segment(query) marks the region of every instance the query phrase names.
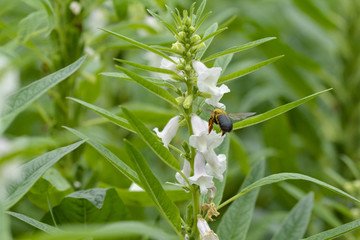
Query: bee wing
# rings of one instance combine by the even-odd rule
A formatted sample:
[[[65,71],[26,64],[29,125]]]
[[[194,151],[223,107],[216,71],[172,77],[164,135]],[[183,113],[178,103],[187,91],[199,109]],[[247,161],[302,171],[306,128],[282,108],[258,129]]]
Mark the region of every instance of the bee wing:
[[[228,116],[233,119],[236,120],[241,120],[253,115],[257,113],[253,112],[249,112],[251,113],[229,113]]]

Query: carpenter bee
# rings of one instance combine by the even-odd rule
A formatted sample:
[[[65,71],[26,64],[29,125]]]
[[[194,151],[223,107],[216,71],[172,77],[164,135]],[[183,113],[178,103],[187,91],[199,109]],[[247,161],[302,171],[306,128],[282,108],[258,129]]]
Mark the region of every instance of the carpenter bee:
[[[211,112],[211,116],[209,120],[209,134],[213,128],[213,123],[218,124],[220,128],[222,131],[222,136],[227,132],[231,132],[233,125],[231,118],[235,120],[240,120],[253,115],[256,113],[226,113],[226,111],[222,109],[214,109],[214,111],[207,110]]]

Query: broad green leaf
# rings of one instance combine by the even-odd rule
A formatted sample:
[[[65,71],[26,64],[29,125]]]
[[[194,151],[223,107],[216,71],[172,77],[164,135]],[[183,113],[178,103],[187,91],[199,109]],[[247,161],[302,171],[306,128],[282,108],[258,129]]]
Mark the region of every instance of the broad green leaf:
[[[58,233],[62,231],[50,225],[46,224],[34,219],[22,214],[14,212],[7,211],[7,215],[8,214],[30,225],[34,227],[47,233]]]
[[[26,163],[21,166],[23,174],[23,180],[10,184],[7,189],[8,195],[4,203],[5,209],[9,209],[11,207],[23,197],[27,192],[44,173],[48,169],[57,162],[64,156],[70,152],[74,150],[81,145],[85,141],[80,141],[73,144],[60,148],[54,150],[32,160]]]
[[[54,168],[49,168],[44,174],[33,186],[27,194],[28,199],[37,206],[45,211],[49,211],[49,201],[53,207],[54,206],[58,205],[64,197],[72,192],[72,188],[68,181]]]
[[[149,166],[144,158],[141,154],[129,141],[125,140],[124,142],[127,153],[134,164],[134,167],[138,175],[144,189],[150,196],[159,211],[171,225],[174,229],[178,235],[182,235],[178,232],[181,230],[181,222],[180,215],[179,211],[177,207],[170,199],[166,194],[161,184],[151,170]]]
[[[239,137],[235,134],[230,134],[230,150],[231,154],[230,157],[235,160],[238,161],[240,168],[241,173],[246,176],[250,171],[250,166],[249,162],[248,155],[246,152],[244,145]]]
[[[122,110],[125,115],[125,116],[134,129],[137,133],[142,139],[159,157],[162,161],[175,170],[178,171],[180,167],[178,162],[177,160],[171,153],[159,140],[144,124],[125,108],[122,107]]]
[[[162,52],[143,43],[141,43],[137,41],[115,32],[101,28],[99,28],[106,32],[115,36],[131,44],[143,49],[147,50],[165,58],[174,63],[176,63],[170,57]]]
[[[89,144],[97,151],[118,170],[128,178],[132,181],[139,185],[141,185],[141,184],[135,171],[133,170],[108,149],[101,144],[95,140],[76,130],[68,127],[64,127],[68,130],[77,136],[84,140]]]
[[[240,70],[235,72],[219,78],[218,80],[218,84],[222,83],[238,78],[242,77],[259,69],[271,63],[276,61],[284,56],[285,55],[281,55],[261,62],[244,69]]]
[[[87,225],[87,229],[82,226],[72,226],[63,230],[66,230],[61,232],[50,234],[45,234],[45,233],[28,236],[27,235],[26,239],[39,240],[53,240],[76,239],[117,239],[121,237],[121,239],[126,239],[126,237],[137,236],[144,236],[145,238],[149,238],[159,240],[177,240],[180,238],[177,236],[171,235],[163,231],[164,230],[153,225],[148,225],[140,222],[122,221],[123,222],[108,223],[105,225]]]
[[[234,201],[227,210],[223,216],[216,232],[220,239],[235,240],[242,240],[246,239],[247,234],[252,218],[253,213],[255,206],[256,200],[260,189],[257,189],[247,194],[242,196]],[[264,174],[265,168],[265,161],[260,161],[251,171],[243,183],[239,192],[243,189],[249,185],[262,178]]]
[[[309,194],[296,204],[296,205],[290,212],[282,224],[278,232],[273,236],[272,240],[297,240],[303,237],[304,235],[310,220],[313,203],[313,193],[309,193]]]
[[[217,179],[214,179],[214,183],[216,188],[216,193],[214,199],[211,201],[216,205],[220,204],[221,200],[222,200],[223,194],[225,187],[227,175],[227,169],[223,174],[223,178],[224,178],[222,182]],[[228,136],[227,136],[222,144],[215,150],[216,154],[225,154],[225,156],[228,156],[229,148],[229,143],[230,141]],[[226,160],[229,161],[229,159]]]
[[[209,34],[210,35],[204,36],[203,37],[198,43],[198,44],[204,42],[205,42],[209,39],[212,38],[226,30],[227,30],[227,27],[226,27],[219,29],[214,32]]]
[[[242,121],[238,122],[233,125],[233,130],[235,130],[243,128],[257,124],[277,116],[286,112],[310,100],[323,93],[327,92],[331,90],[331,88],[326,90],[325,90],[308,96],[290,103],[281,106],[271,110],[262,114],[253,116],[246,119]]]
[[[350,222],[334,228],[317,234],[304,239],[302,240],[328,240],[333,239],[360,228],[360,220],[357,220]]]
[[[201,59],[203,55],[204,54],[211,43],[213,39],[213,37],[205,41],[205,47],[200,50],[197,54],[196,57],[197,59]],[[219,24],[215,23],[211,25],[205,32],[203,36],[203,38],[207,37],[208,36],[216,31],[218,27],[218,25]]]
[[[0,134],[2,134],[10,124],[13,119],[22,111],[33,102],[39,98],[43,94],[51,88],[57,84],[64,80],[75,72],[83,63],[86,57],[82,57],[72,64],[60,70],[32,83],[25,87],[19,90],[12,95],[6,100],[6,104],[3,110],[0,115]]]
[[[173,82],[167,81],[169,80],[158,79],[150,77],[144,76],[140,76],[146,79],[148,81],[154,84],[161,86],[168,87],[174,90],[176,90],[177,89],[173,86]],[[136,81],[126,75],[127,74],[116,72],[104,72],[100,75],[117,78],[129,81],[136,82]]]
[[[70,224],[85,224],[109,222],[114,222],[124,220],[127,218],[128,214],[126,207],[118,195],[114,188],[109,188],[105,189],[101,188],[94,188],[75,192],[74,192],[65,197],[60,204],[52,209],[56,223],[61,225]],[[44,218],[46,220],[52,222],[50,214],[49,212]]]
[[[179,108],[179,107],[174,97],[166,90],[154,84],[134,73],[124,68],[117,66],[117,68],[124,72],[127,75],[139,84],[150,91],[163,99],[171,104],[177,108]]]
[[[221,204],[218,208],[219,209],[223,207],[241,196],[250,191],[256,188],[275,183],[288,180],[302,180],[311,182],[319,185],[325,188],[334,192],[350,199],[356,202],[360,203],[360,200],[333,186],[314,178],[305,175],[294,173],[280,173],[278,174],[274,174],[263,178],[257,181],[244,189],[239,193],[229,199]]]
[[[127,130],[134,132],[133,128],[130,125],[127,120],[112,113],[104,109],[88,103],[78,99],[69,97],[67,98],[71,100],[77,102],[102,116],[108,119],[116,124],[121,127]]]
[[[19,27],[17,36],[21,42],[25,42],[31,39],[32,38],[37,36],[48,31],[49,27],[48,17],[46,11],[40,10],[31,13],[20,21],[19,23]]]
[[[160,16],[149,9],[146,10],[151,14],[149,15],[151,15],[158,21],[162,23],[174,36],[177,32],[176,28],[170,24],[164,19]]]
[[[239,46],[232,47],[223,51],[216,53],[202,60],[202,62],[207,62],[222,56],[230,54],[235,53],[248,49],[255,47],[271,40],[276,39],[276,37],[266,37],[268,38],[264,38],[253,41]]]
[[[2,201],[0,199],[0,239],[5,240],[12,240],[11,234],[10,223],[8,217],[5,213],[5,211],[4,206]]]
[[[163,68],[159,68],[146,65],[136,63],[129,61],[128,61],[121,59],[115,59],[117,58],[113,59],[118,62],[124,63],[131,66],[141,69],[153,72],[168,74],[173,75],[178,75],[178,74],[171,70]]]

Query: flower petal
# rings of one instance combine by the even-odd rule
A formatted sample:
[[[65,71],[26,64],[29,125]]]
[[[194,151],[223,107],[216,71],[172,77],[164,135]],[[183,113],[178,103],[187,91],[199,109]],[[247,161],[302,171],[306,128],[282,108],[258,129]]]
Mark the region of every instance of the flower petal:
[[[192,170],[191,167],[190,163],[185,158],[184,162],[183,169],[181,172],[188,178],[190,177],[191,171]],[[177,172],[175,175],[176,180],[178,181],[180,185],[184,186],[188,186],[187,182],[185,180],[182,175],[181,175]]]
[[[201,194],[204,195],[208,192],[208,189],[214,187],[214,186],[213,180],[212,182],[213,176],[211,176],[207,175],[205,167],[205,160],[203,155],[198,151],[197,151],[194,162],[194,176],[190,177],[189,179],[192,184],[194,184],[199,185]]]
[[[169,120],[169,121],[161,132],[156,128],[152,129],[156,132],[157,136],[161,138],[164,145],[167,149],[169,144],[176,134],[177,131],[179,126],[179,122],[180,116],[178,115]]]
[[[204,156],[207,162],[206,167],[206,171],[209,175],[213,176],[221,181],[223,181],[223,174],[225,171],[227,166],[226,165],[226,155],[222,154],[216,155],[214,151],[209,151],[205,153]]]

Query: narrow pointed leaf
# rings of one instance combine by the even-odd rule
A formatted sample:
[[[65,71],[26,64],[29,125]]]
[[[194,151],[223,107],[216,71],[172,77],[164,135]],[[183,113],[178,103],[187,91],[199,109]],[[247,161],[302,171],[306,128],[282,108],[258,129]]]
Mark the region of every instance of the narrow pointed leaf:
[[[199,59],[201,59],[203,55],[204,54],[211,43],[213,39],[213,37],[205,41],[205,47],[203,48],[198,52],[196,57]],[[211,34],[214,34],[212,33],[216,32],[217,28],[218,28],[218,24],[216,23],[215,23],[211,25],[205,32],[203,36],[203,38],[205,38]]]
[[[132,126],[133,128],[142,139],[159,157],[162,161],[175,170],[178,171],[180,167],[178,162],[174,156],[171,153],[159,140],[144,124],[125,108],[122,107],[123,112],[125,115],[127,119]]]
[[[268,38],[264,38],[253,41],[239,46],[232,47],[220,52],[214,54],[201,61],[203,62],[207,62],[217,58],[228,54],[235,53],[252,48],[262,44],[271,40],[276,39],[276,37],[266,37]]]
[[[160,228],[153,225],[148,225],[141,222],[129,221],[120,221],[122,222],[109,223],[102,225],[87,225],[87,227],[81,226],[71,226],[67,228],[65,227],[63,231],[57,233],[49,234],[44,233],[27,236],[26,239],[41,240],[53,240],[76,239],[133,239],[129,236],[144,236],[145,238],[149,238],[159,240],[177,240],[180,238],[177,236],[171,235],[165,232]]]
[[[105,158],[111,164],[118,170],[133,182],[134,182],[139,185],[141,185],[141,184],[135,171],[133,170],[125,163],[114,154],[111,151],[95,140],[84,134],[74,129],[67,127],[63,127],[68,130],[80,138],[84,140],[89,144]]]
[[[100,28],[101,29],[106,32],[115,36],[129,43],[145,50],[147,50],[165,58],[174,63],[175,63],[169,56],[158,50],[154,48],[150,47],[150,46],[127,37],[118,33],[116,33],[112,31]]]
[[[57,233],[62,231],[50,225],[46,224],[34,219],[27,216],[19,213],[7,211],[9,212],[6,213],[30,225],[34,227],[47,233]]]
[[[227,27],[219,29],[218,30],[206,36],[202,36],[204,37],[198,42],[198,44],[206,41],[211,38],[212,38],[226,30],[227,30]]]
[[[213,67],[219,67],[223,70],[220,72],[224,73],[228,65],[231,61],[233,56],[233,54],[227,54],[229,55],[225,55],[216,59],[214,64]]]
[[[233,129],[235,130],[243,128],[257,124],[270,119],[286,112],[310,100],[323,93],[330,91],[332,89],[329,89],[316,93],[308,96],[290,103],[286,104],[271,110],[262,114],[251,117],[236,123],[233,125]]]
[[[5,210],[4,207],[3,202],[0,201],[0,239],[3,240],[12,240],[11,234],[10,223],[8,216],[5,214]]]
[[[82,65],[86,58],[87,57],[81,57],[80,59],[68,66],[55,72],[22,88],[9,97],[6,101],[4,109],[0,114],[0,136],[10,124],[14,118],[28,106],[42,95],[47,91],[54,86],[67,78],[75,72]]]
[[[112,113],[104,109],[75,98],[68,97],[68,99],[69,99],[78,103],[86,107],[104,117],[108,119],[119,126],[127,130],[134,132],[134,130],[131,126],[127,120]]]
[[[141,154],[129,141],[125,140],[124,142],[127,153],[134,164],[134,167],[138,175],[144,189],[150,196],[159,211],[171,225],[180,236],[181,223],[180,214],[178,209],[174,203],[170,199],[166,194],[158,179],[156,177],[151,170],[143,156]]]
[[[196,12],[196,25],[195,23],[196,27],[199,23],[201,19],[201,17],[205,8],[206,4],[206,0],[203,0],[198,8]]]
[[[23,179],[20,181],[9,185],[7,189],[8,195],[4,202],[5,208],[6,209],[10,208],[24,196],[27,192],[44,173],[48,169],[53,165],[58,162],[61,158],[81,145],[85,141],[80,141],[73,144],[60,148],[54,150],[32,160],[26,163],[21,166],[23,174]]]
[[[217,233],[220,239],[237,240],[245,240],[246,238],[249,227],[252,220],[253,211],[254,211],[256,200],[260,189],[257,189],[247,194],[242,196],[234,201],[227,210],[222,218],[217,230]],[[261,161],[254,167],[246,178],[239,191],[263,177],[265,168],[265,162]]]
[[[171,35],[175,35],[177,31],[176,32],[176,28],[171,25],[159,15],[155,13],[149,9],[146,10],[155,18],[155,19],[163,24],[164,24],[164,26],[173,34]]]
[[[274,174],[263,178],[257,181],[244,189],[239,193],[234,196],[228,200],[222,203],[218,208],[219,209],[223,207],[233,201],[239,197],[256,188],[271,184],[288,180],[302,180],[311,182],[319,185],[325,188],[334,192],[350,199],[356,202],[360,203],[360,200],[335,187],[331,185],[314,178],[305,175],[294,173],[280,173],[278,174]]]
[[[290,212],[282,224],[278,232],[273,236],[272,240],[296,240],[301,239],[304,235],[310,220],[312,210],[313,202],[313,193],[309,193],[309,194],[299,201],[296,205]]]
[[[127,75],[139,84],[150,91],[163,99],[171,104],[177,108],[179,108],[177,103],[174,97],[166,90],[154,84],[134,73],[124,68],[117,66],[117,68],[124,72]]]
[[[218,83],[218,84],[222,83],[238,78],[242,77],[259,69],[267,65],[276,61],[284,56],[285,55],[281,55],[261,62],[253,65],[249,67],[235,72],[219,78]]]
[[[127,64],[134,67],[145,70],[153,72],[168,74],[172,75],[176,75],[178,74],[173,71],[168,69],[154,67],[146,65],[136,63],[128,61],[121,59],[114,59],[115,61]]]
[[[360,228],[360,220],[357,220],[350,222],[334,228],[317,234],[304,239],[302,240],[327,240],[334,239],[347,233],[355,230]]]

